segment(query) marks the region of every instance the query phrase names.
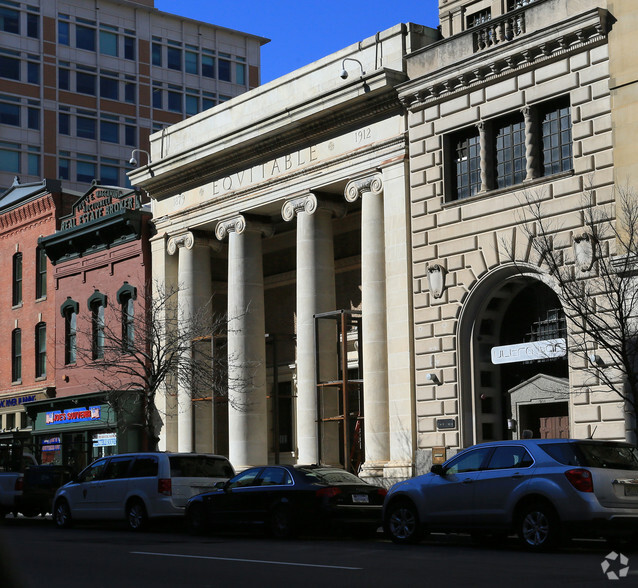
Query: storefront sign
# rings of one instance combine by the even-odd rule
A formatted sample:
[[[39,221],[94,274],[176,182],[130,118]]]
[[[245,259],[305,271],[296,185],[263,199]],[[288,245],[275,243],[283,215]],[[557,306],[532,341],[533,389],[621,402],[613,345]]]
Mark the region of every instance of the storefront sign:
[[[15,407],[19,406],[26,403],[36,401],[36,394],[17,397],[0,399],[0,409],[4,408]]]
[[[117,446],[117,438],[116,433],[104,433],[102,434],[98,434],[93,437],[93,447]]]
[[[42,439],[42,452],[49,452],[60,451],[61,447],[61,441],[60,437],[50,437],[52,438]]]
[[[92,421],[100,420],[101,416],[101,408],[98,406],[94,406],[89,408],[69,409],[62,411],[57,411],[47,412],[45,416],[45,424],[48,425],[77,422]]]
[[[505,346],[493,347],[491,351],[492,364],[501,364],[521,362],[548,359],[553,359],[565,356],[567,351],[566,343],[565,339],[560,338]]]
[[[141,201],[140,194],[133,191],[110,188],[105,188],[95,187],[74,205],[72,214],[61,219],[61,231],[69,230],[88,222],[101,218],[116,214],[128,209],[133,210],[139,209],[141,205]]]

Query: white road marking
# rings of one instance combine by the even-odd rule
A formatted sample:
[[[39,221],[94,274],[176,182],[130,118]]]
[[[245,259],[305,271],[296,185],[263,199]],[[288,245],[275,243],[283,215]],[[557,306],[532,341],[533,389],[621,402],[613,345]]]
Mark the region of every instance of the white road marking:
[[[275,561],[261,560],[221,557],[173,554],[146,552],[131,552],[131,554],[138,555],[145,555],[165,557],[200,559],[235,562],[290,566],[335,569],[345,570],[362,570],[363,568],[340,566],[315,564]]]

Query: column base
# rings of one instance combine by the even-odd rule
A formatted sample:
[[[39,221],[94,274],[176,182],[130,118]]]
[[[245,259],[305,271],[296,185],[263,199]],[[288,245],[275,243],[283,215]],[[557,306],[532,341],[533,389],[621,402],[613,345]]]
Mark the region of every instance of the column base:
[[[382,486],[388,488],[398,482],[401,482],[414,476],[414,464],[409,461],[390,461],[386,462],[365,462],[362,466],[359,477],[368,483]]]

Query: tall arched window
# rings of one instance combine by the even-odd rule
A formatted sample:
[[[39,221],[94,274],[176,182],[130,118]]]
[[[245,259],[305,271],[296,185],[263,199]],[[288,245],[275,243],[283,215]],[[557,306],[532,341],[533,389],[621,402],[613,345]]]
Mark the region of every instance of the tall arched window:
[[[107,300],[106,296],[96,289],[88,300],[88,306],[91,312],[92,328],[92,359],[100,359],[104,357],[105,339],[105,311]]]
[[[36,378],[41,378],[46,376],[46,359],[47,355],[46,346],[46,323],[41,322],[36,325],[35,330],[35,374]]]
[[[12,331],[12,382],[21,382],[21,377],[22,356],[21,349],[21,329],[17,328]]]
[[[134,329],[135,315],[134,301],[136,298],[136,288],[124,281],[124,285],[117,291],[117,299],[121,309],[121,336],[122,348],[129,351],[133,349],[135,341],[135,327]]]
[[[67,299],[61,307],[61,313],[64,318],[64,331],[65,353],[65,365],[76,363],[77,347],[77,316],[79,309],[79,304],[68,296]]]

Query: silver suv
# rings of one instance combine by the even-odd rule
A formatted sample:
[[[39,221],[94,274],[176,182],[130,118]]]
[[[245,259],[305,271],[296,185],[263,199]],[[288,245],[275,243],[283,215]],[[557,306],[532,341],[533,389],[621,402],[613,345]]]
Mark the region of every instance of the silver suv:
[[[517,533],[525,546],[535,550],[551,547],[566,537],[602,537],[634,540],[638,532],[638,448],[627,443],[587,440],[555,439],[533,439],[484,443],[468,448],[441,465],[433,465],[430,473],[394,485],[386,495],[383,514],[385,531],[395,543],[415,543],[426,531],[467,532],[481,536],[490,534],[503,535]]]
[[[132,530],[142,530],[151,518],[184,516],[186,502],[191,496],[212,489],[217,482],[226,481],[236,473],[226,457],[208,454],[149,452],[114,455],[98,459],[86,468],[74,479],[58,489],[53,500],[53,517],[57,527],[69,527],[73,520],[90,519],[126,520]]]

